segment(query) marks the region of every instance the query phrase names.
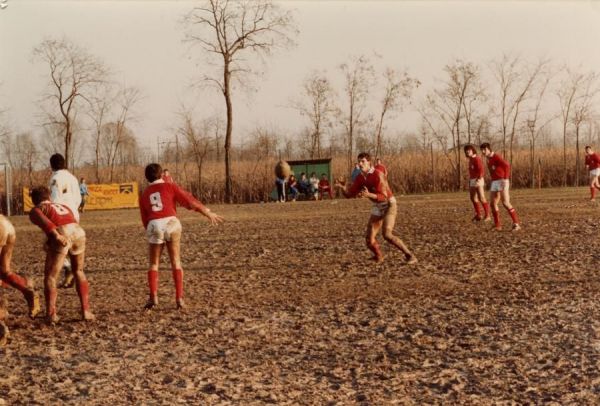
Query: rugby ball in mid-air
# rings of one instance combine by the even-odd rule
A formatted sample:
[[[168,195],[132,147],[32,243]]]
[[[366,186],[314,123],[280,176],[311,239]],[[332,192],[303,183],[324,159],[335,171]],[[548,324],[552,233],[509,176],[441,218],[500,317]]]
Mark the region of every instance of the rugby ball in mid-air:
[[[287,162],[283,160],[281,160],[276,164],[275,169],[275,175],[280,179],[286,179],[290,176],[291,172],[291,168]]]

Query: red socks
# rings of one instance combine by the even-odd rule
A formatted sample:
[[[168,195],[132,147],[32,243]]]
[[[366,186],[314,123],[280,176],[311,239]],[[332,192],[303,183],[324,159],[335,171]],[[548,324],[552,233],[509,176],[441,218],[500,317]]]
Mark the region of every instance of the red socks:
[[[87,280],[76,283],[76,288],[80,299],[82,311],[83,312],[89,311],[89,282]]]
[[[149,291],[151,297],[155,297],[157,296],[158,286],[158,271],[156,270],[152,270],[152,269],[148,271],[147,275],[148,279]]]
[[[375,241],[371,244],[367,239],[367,247],[374,253],[374,257],[377,258],[381,258],[382,256],[382,254],[379,245],[377,241]]]
[[[497,210],[493,210],[492,208],[492,212],[495,226],[497,228],[501,226],[500,223],[499,213]]]
[[[176,299],[176,300],[183,299],[184,290],[183,289],[183,270],[181,269],[172,269],[172,274],[175,285]]]
[[[519,220],[515,209],[513,208],[512,208],[508,210],[509,215],[510,214],[513,224],[518,224],[519,222]]]
[[[26,279],[12,272],[2,278],[3,281],[8,285],[24,293],[24,292],[29,290],[27,286],[27,282]]]
[[[479,206],[479,202],[472,202],[475,212],[477,218],[480,218],[481,216],[481,211]]]
[[[487,203],[482,203],[483,209],[484,209],[484,213],[486,218],[490,216],[490,207],[489,202],[485,202]]]
[[[596,188],[592,186],[591,188],[590,186],[591,195],[591,199],[595,199],[596,193]]]

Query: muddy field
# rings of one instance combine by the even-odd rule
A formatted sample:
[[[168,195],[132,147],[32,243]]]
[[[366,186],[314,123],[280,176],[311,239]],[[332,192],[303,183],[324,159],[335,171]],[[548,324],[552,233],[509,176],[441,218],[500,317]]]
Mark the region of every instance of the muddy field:
[[[80,323],[75,289],[59,290],[58,307],[61,323],[51,328],[42,319],[28,320],[24,299],[14,290],[2,289],[9,300],[11,337],[8,346],[0,351],[0,404],[172,404],[328,404],[519,403],[591,404],[600,401],[600,280],[598,276],[600,208],[586,201],[587,189],[579,189],[512,192],[525,229],[511,234],[508,215],[502,211],[506,232],[491,232],[488,224],[471,224],[471,209],[465,193],[399,197],[400,215],[396,230],[421,260],[417,265],[405,266],[402,255],[383,243],[385,263],[371,264],[363,236],[370,205],[365,201],[347,200],[211,207],[227,218],[227,224],[213,229],[198,214],[179,210],[184,228],[183,256],[188,310],[183,313],[175,311],[173,282],[166,261],[160,275],[160,307],[149,313],[141,311],[146,299],[146,246],[137,210],[83,213],[82,224],[88,233],[87,272],[91,285],[91,304],[98,321]],[[18,235],[14,264],[17,271],[36,278],[36,286],[41,287],[43,235],[23,217],[13,217]]]

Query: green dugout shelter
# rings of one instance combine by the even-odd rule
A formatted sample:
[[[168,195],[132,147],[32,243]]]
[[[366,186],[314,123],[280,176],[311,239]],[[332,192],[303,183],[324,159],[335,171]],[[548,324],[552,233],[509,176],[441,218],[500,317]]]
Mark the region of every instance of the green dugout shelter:
[[[325,174],[333,186],[331,167],[331,158],[324,158],[322,159],[296,160],[287,161],[291,168],[292,174],[298,179],[300,179],[300,175],[303,171],[309,179],[311,174],[314,171],[319,179],[323,173]],[[276,189],[273,189],[270,196],[274,200],[278,199]]]

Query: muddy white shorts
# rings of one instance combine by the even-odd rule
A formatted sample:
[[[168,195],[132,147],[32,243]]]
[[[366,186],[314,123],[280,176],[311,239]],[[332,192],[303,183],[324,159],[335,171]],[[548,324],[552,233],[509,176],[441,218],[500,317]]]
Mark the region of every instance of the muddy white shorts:
[[[499,180],[495,180],[491,182],[491,184],[490,191],[495,192],[500,192],[505,190],[509,191],[509,180],[507,179],[501,179]]]
[[[166,242],[175,242],[180,240],[182,229],[181,223],[177,217],[171,216],[163,218],[151,220],[147,226],[146,235],[147,239],[150,244],[162,244]]]
[[[371,215],[375,216],[382,217],[386,215],[391,205],[396,203],[396,201],[395,197],[392,197],[392,198],[384,202],[380,202],[373,204],[371,212]]]
[[[13,225],[7,218],[0,214],[0,247],[7,245],[7,243],[11,241],[14,242],[16,238],[16,233]]]
[[[86,234],[82,227],[76,223],[71,223],[66,225],[60,226],[56,229],[58,233],[67,238],[68,244],[64,246],[54,238],[49,238],[46,244],[47,248],[53,252],[62,253],[68,253],[72,255],[79,255],[85,251],[86,243]]]
[[[594,178],[600,176],[600,168],[597,168],[589,171],[589,176],[590,178]]]
[[[484,179],[482,178],[474,178],[469,180],[469,187],[483,187],[484,185]]]

